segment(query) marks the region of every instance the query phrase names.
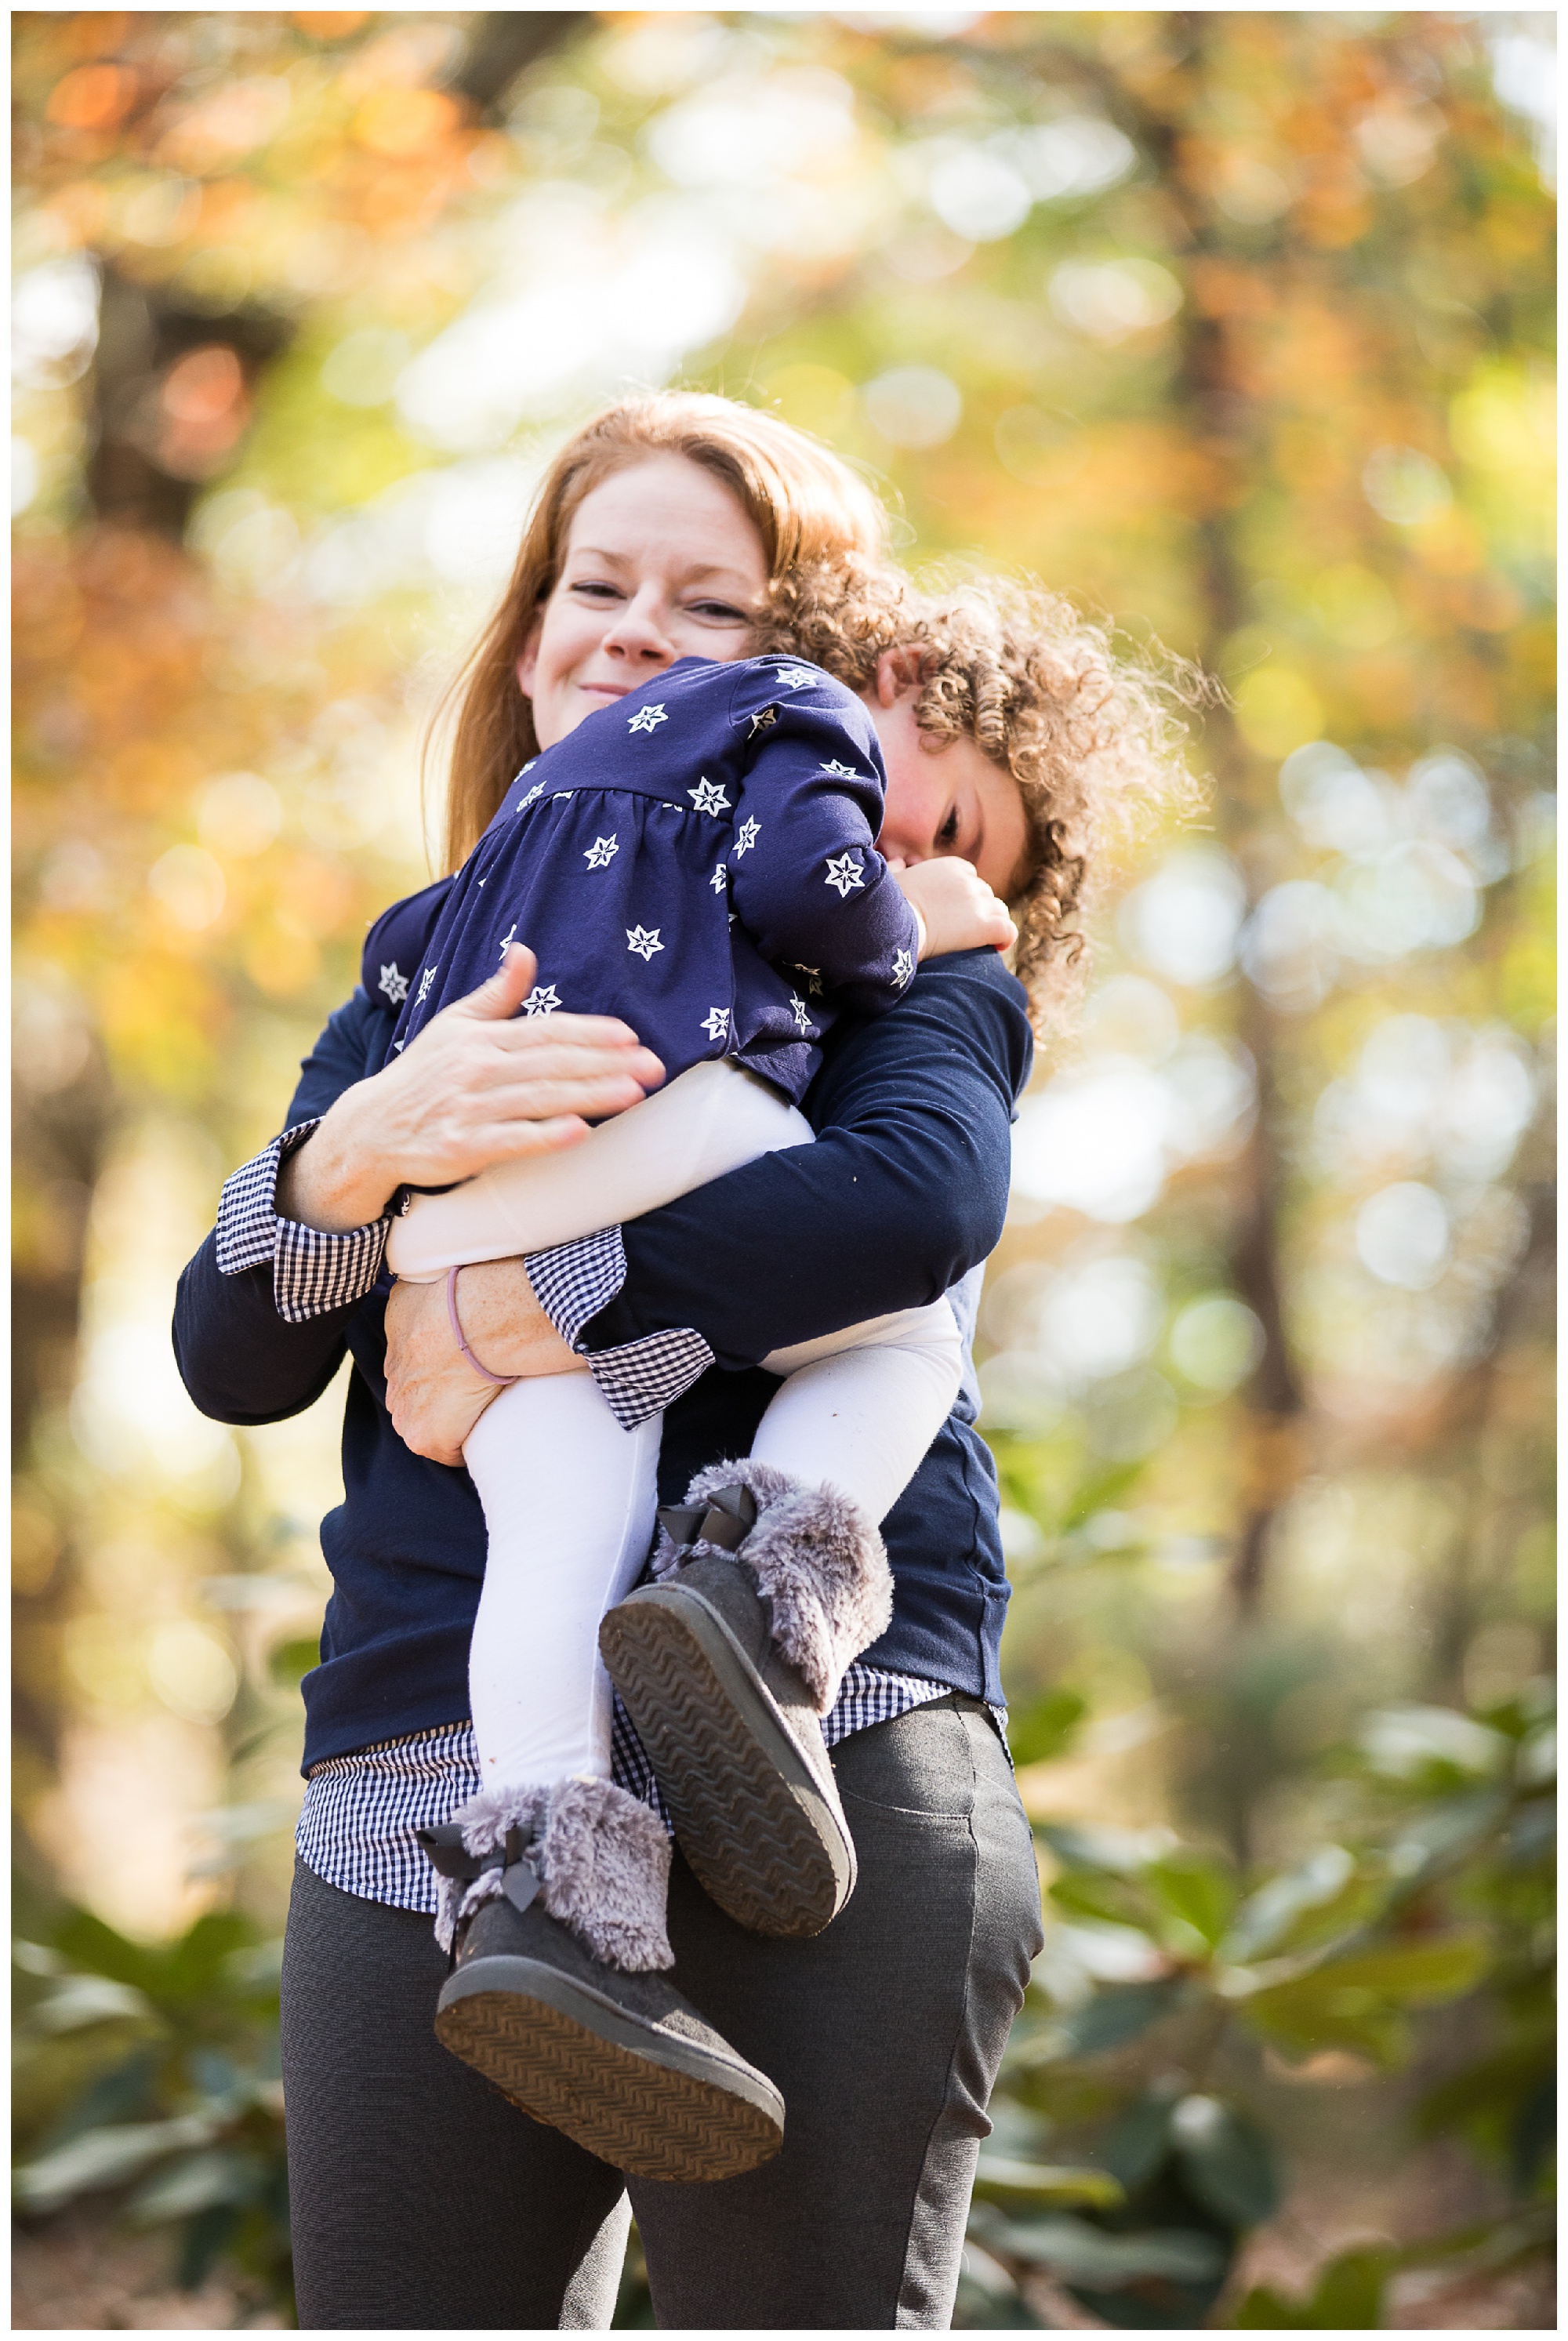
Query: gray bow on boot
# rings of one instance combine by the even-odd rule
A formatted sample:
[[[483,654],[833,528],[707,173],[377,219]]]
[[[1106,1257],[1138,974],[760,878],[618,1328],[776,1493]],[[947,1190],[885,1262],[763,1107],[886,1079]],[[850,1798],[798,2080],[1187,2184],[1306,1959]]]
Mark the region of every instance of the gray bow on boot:
[[[858,1506],[831,1488],[808,1488],[765,1464],[744,1460],[714,1465],[693,1479],[685,1507],[662,1511],[656,1584],[637,1589],[604,1617],[599,1634],[601,1654],[648,1755],[684,1857],[708,1894],[738,1923],[765,1935],[806,1937],[821,1931],[845,1904],[855,1882],[855,1854],[821,1729],[849,1663],[884,1630],[892,1613],[892,1579],[879,1534]]]

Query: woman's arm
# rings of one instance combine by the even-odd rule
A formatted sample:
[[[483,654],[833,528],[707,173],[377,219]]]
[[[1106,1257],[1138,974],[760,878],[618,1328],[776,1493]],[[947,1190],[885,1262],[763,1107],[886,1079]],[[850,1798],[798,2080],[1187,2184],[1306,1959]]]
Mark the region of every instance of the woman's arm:
[[[181,1373],[198,1408],[224,1420],[277,1420],[311,1404],[337,1368],[349,1320],[379,1275],[391,1196],[401,1183],[444,1184],[495,1161],[575,1142],[589,1123],[636,1101],[663,1078],[663,1067],[614,1019],[518,1020],[515,1006],[534,980],[533,954],[515,949],[496,978],[437,1017],[400,1060],[380,1067],[390,1025],[363,991],[332,1020],[305,1068],[284,1134],[226,1183],[217,1230],[182,1275],[173,1330]]]
[[[818,1143],[768,1156],[621,1229],[626,1274],[618,1292],[583,1325],[580,1338],[590,1358],[674,1328],[694,1328],[724,1366],[750,1366],[771,1351],[865,1319],[934,1300],[992,1251],[1002,1232],[1010,1181],[1012,1108],[1030,1072],[1034,1052],[1024,991],[991,950],[943,957],[922,968],[904,1001],[888,1016],[841,1029],[805,1104]]]
[[[463,1324],[472,1347],[495,1372],[525,1375],[563,1371],[577,1350],[622,1420],[629,1425],[672,1401],[711,1364],[745,1367],[780,1348],[940,1296],[994,1250],[1006,1212],[1013,1101],[1029,1076],[1033,1047],[1024,991],[991,950],[944,958],[924,970],[892,1015],[840,1030],[806,1104],[819,1142],[768,1156],[634,1222],[549,1254],[476,1265],[462,1277]],[[452,1460],[484,1402],[454,1349],[436,1289],[400,1288],[388,1316],[389,1400],[401,1434],[416,1451]]]
[[[494,977],[435,1016],[401,1057],[341,1094],[279,1176],[277,1206],[291,1218],[325,1232],[345,1232],[380,1218],[400,1185],[443,1186],[471,1177],[493,1163],[570,1146],[586,1137],[590,1121],[623,1111],[663,1080],[663,1066],[619,1019],[574,1016],[520,1018],[517,1011],[535,980],[534,953],[514,944]]]

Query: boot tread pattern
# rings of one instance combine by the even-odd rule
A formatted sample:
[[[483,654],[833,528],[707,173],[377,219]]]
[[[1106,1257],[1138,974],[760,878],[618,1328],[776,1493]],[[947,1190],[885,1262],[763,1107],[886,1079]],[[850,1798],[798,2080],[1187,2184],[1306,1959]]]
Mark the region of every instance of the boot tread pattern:
[[[737,1924],[775,1938],[814,1936],[832,1920],[846,1898],[846,1888],[819,1828],[735,1711],[725,1685],[699,1642],[670,1611],[649,1605],[607,1618],[601,1638],[610,1670],[654,1769],[683,1854],[705,1891]]]
[[[434,2027],[444,2047],[489,2079],[524,2110],[564,2132],[590,2152],[629,2175],[684,2182],[718,2180],[751,2170],[778,2150],[782,2133],[764,2110],[713,2083],[654,2063],[603,2038],[549,2004],[512,1992],[474,1992],[439,2011]]]

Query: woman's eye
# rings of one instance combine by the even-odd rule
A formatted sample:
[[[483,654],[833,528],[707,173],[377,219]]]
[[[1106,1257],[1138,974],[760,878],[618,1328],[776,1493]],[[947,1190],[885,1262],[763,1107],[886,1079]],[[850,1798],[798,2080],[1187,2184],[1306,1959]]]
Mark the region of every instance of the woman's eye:
[[[745,613],[732,606],[717,602],[704,601],[689,605],[694,614],[725,623],[743,624],[746,623]]]
[[[601,601],[618,598],[618,589],[607,582],[585,580],[575,583],[571,589],[574,594]]]
[[[938,832],[937,843],[949,850],[957,844],[959,827],[959,815],[955,807],[949,812]]]

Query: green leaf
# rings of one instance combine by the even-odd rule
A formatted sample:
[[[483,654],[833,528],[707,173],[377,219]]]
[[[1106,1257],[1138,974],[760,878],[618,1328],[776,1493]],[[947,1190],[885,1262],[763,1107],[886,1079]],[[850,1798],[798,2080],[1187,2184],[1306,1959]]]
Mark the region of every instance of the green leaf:
[[[1050,2203],[1082,2202],[1094,2207],[1114,2208],[1124,2199],[1122,2185],[1106,2170],[1084,2167],[1036,2165],[991,2155],[981,2151],[974,2183],[976,2195],[1004,2202],[1017,2198]]]
[[[1129,2193],[1137,2190],[1156,2170],[1168,2152],[1173,2099],[1168,2091],[1146,2094],[1126,2107],[1099,2140],[1096,2150]]]
[[[1234,2328],[1370,2330],[1381,2328],[1383,2319],[1383,2297],[1393,2260],[1392,2254],[1375,2249],[1360,2249],[1344,2253],[1321,2271],[1313,2293],[1303,2301],[1290,2302],[1269,2286],[1256,2287],[1244,2297],[1232,2321]]]
[[[93,2130],[18,2171],[15,2179],[18,2201],[22,2208],[35,2213],[49,2213],[82,2195],[123,2184],[157,2159],[168,2154],[209,2143],[217,2126],[205,2116],[183,2116],[162,2121]]]
[[[1317,1911],[1339,1898],[1354,1876],[1355,1863],[1350,1852],[1336,1844],[1319,1848],[1294,1869],[1269,1880],[1242,1903],[1223,1948],[1226,1960],[1242,1964],[1279,1949],[1292,1935],[1297,1920],[1307,1912]]]
[[[1092,1873],[1067,1873],[1054,1880],[1048,1890],[1050,1901],[1066,1913],[1137,1928],[1145,1926],[1150,1915],[1147,1898],[1141,1891],[1120,1879]]]
[[[1076,1489],[1060,1519],[1060,1532],[1068,1533],[1080,1527],[1099,1512],[1114,1507],[1117,1499],[1139,1480],[1145,1466],[1142,1459],[1135,1461],[1115,1464],[1091,1474]]]
[[[1434,1939],[1408,1939],[1337,1958],[1315,1970],[1313,1979],[1337,1989],[1356,1988],[1378,1992],[1410,2005],[1437,2004],[1469,1992],[1485,1975],[1493,1960],[1488,1938],[1475,1929]]]
[[[1259,2224],[1278,2207],[1279,2189],[1269,2147],[1262,2136],[1220,2100],[1201,2094],[1183,2097],[1171,2111],[1170,2134],[1183,2174],[1195,2197],[1211,2212],[1232,2226],[1243,2228]]]
[[[271,1679],[284,1689],[295,1689],[305,1674],[321,1664],[320,1636],[315,1635],[288,1639],[276,1645],[267,1656],[267,1670]]]
[[[1240,2010],[1249,2026],[1277,2046],[1288,2058],[1302,2059],[1323,2048],[1338,2047],[1363,2057],[1384,2070],[1395,2070],[1409,2054],[1410,2025],[1399,2009],[1379,1995],[1366,1991],[1336,1991],[1314,1980],[1259,1992],[1241,2004]]]
[[[1138,1831],[1106,1826],[1049,1822],[1036,1825],[1035,1834],[1044,1841],[1065,1869],[1103,1871],[1128,1877],[1174,1851],[1178,1841],[1170,1830],[1159,1828]]]
[[[1381,1709],[1365,1718],[1357,1743],[1369,1768],[1393,1778],[1416,1779],[1433,1771],[1492,1778],[1506,1764],[1511,1750],[1506,1737],[1455,1709],[1417,1705],[1402,1705]]]
[[[40,2035],[60,2035],[107,2021],[155,2021],[155,2012],[145,1994],[134,1987],[100,1975],[74,1975],[65,1977],[29,2012],[28,2027]]]
[[[1233,1872],[1218,1862],[1185,1852],[1149,1865],[1143,1878],[1157,1902],[1192,1928],[1211,1949],[1222,1938],[1236,1902],[1236,1886]]]
[[[219,2147],[185,2156],[137,2189],[126,2208],[137,2225],[152,2225],[192,2216],[218,2205],[232,2206],[253,2201],[265,2180],[265,2167],[259,2155]]]
[[[1183,1989],[1180,1978],[1104,1987],[1082,2007],[1072,2011],[1059,2023],[1057,2036],[1062,2056],[1094,2055],[1134,2038],[1172,2010]]]
[[[1014,1764],[1019,1768],[1056,1758],[1067,1750],[1088,1710],[1087,1701],[1076,1691],[1060,1686],[1050,1689],[1021,1712],[1009,1712],[1007,1736]]]
[[[1152,2229],[1130,2234],[1113,2234],[1069,2215],[1027,2223],[1014,2223],[994,2237],[1015,2257],[1050,2267],[1067,2283],[1111,2291],[1144,2279],[1160,2278],[1181,2284],[1203,2284],[1222,2273],[1229,2256],[1220,2239],[1196,2229]]]

